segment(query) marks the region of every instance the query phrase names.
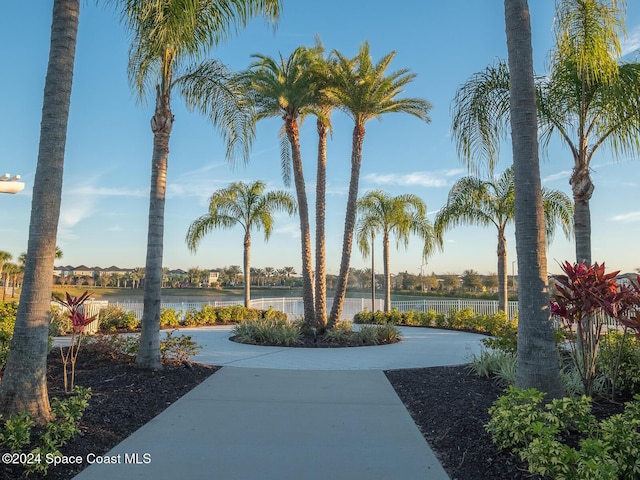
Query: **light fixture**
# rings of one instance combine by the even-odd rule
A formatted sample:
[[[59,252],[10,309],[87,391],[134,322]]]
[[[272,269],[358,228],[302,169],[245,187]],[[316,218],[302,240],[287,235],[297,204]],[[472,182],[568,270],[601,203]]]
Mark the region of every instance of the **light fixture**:
[[[0,193],[5,193],[14,194],[19,192],[24,189],[24,183],[19,181],[21,177],[19,175],[15,175],[12,177],[9,173],[5,173],[0,179]]]

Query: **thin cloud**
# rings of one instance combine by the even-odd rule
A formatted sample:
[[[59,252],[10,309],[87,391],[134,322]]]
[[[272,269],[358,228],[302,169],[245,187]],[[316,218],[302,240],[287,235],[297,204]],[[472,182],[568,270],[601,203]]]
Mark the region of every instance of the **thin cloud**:
[[[625,57],[625,56],[638,51],[640,48],[640,25],[636,26],[636,27],[629,31],[627,37],[622,40],[621,45],[621,51],[622,49],[621,57]]]
[[[460,175],[465,171],[462,169],[452,169],[434,172],[420,171],[403,174],[394,174],[396,173],[386,174],[372,173],[365,176],[365,180],[378,185],[418,186],[425,187],[445,187],[452,184],[452,178]]]
[[[279,227],[274,228],[274,233],[279,234],[287,235],[293,238],[299,239],[301,236],[299,224],[292,222],[290,223],[286,223]]]
[[[630,212],[613,216],[610,220],[617,222],[629,223],[638,222],[640,221],[640,211],[635,211],[637,212]]]
[[[563,180],[568,180],[571,174],[571,170],[564,170],[547,176],[542,179],[543,184],[544,183],[551,182],[562,179]]]

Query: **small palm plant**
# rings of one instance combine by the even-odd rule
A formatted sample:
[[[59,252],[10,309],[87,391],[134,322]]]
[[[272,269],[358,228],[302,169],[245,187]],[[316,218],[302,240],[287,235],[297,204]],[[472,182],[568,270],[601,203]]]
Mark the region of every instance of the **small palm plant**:
[[[72,323],[72,333],[70,345],[66,351],[60,345],[61,359],[62,357],[64,380],[64,387],[65,393],[69,393],[74,390],[75,366],[81,343],[85,327],[90,323],[95,320],[96,316],[87,317],[84,312],[84,304],[89,297],[90,293],[86,291],[79,297],[72,296],[66,293],[66,300],[54,296],[54,300],[65,308]],[[68,376],[68,367],[69,361],[71,364],[71,378],[69,383]]]

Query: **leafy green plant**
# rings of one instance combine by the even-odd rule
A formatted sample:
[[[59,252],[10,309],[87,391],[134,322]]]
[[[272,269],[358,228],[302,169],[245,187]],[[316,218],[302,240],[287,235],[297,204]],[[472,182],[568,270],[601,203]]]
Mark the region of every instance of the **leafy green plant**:
[[[479,355],[473,354],[470,359],[468,369],[472,371],[477,375],[483,377],[496,379],[501,385],[511,385],[515,383],[516,360],[515,352],[511,352],[503,350],[492,350],[482,349]]]
[[[234,327],[233,331],[236,341],[243,343],[291,346],[300,343],[301,333],[301,329],[300,324],[291,322],[287,320],[269,319],[259,319],[257,320],[249,320],[239,323]]]
[[[176,328],[180,326],[181,321],[180,314],[174,309],[169,309],[161,308],[160,317],[160,328]]]
[[[640,396],[636,396],[635,400],[626,404],[624,412],[598,422],[591,412],[591,400],[587,397],[557,399],[542,407],[543,393],[533,389],[527,390],[510,387],[507,394],[499,398],[490,409],[491,420],[486,427],[497,447],[510,449],[518,453],[522,459],[528,462],[530,472],[551,478],[571,480],[584,479],[637,479],[640,473]],[[568,444],[563,441],[568,434],[577,435],[578,441]]]
[[[123,331],[121,330],[130,331],[135,330],[140,327],[140,322],[133,312],[125,311],[122,307],[110,305],[100,311],[99,315],[100,329],[109,332]]]
[[[402,336],[400,330],[393,324],[388,324],[384,325],[380,325],[376,326],[377,342],[380,343],[395,343],[401,340]]]
[[[640,394],[640,341],[637,337],[629,335],[626,327],[624,333],[612,332],[604,336],[600,346],[600,351],[597,360],[597,371],[603,375],[605,380],[608,394],[611,399],[615,399],[616,394],[631,395]]]
[[[0,303],[0,371],[4,370],[6,363],[13,335],[17,311],[17,303]]]
[[[13,452],[20,452],[24,447],[30,443],[31,439],[31,430],[34,425],[34,423],[28,412],[21,412],[12,415],[6,420],[0,429],[0,444]],[[2,420],[2,416],[0,416],[0,420]]]
[[[376,345],[379,343],[378,336],[378,331],[376,326],[368,325],[364,325],[360,327],[360,328],[352,337],[354,343],[362,345]]]
[[[494,444],[503,449],[511,449],[517,451],[527,445],[539,434],[539,430],[543,425],[543,415],[540,407],[545,394],[534,389],[522,389],[510,386],[506,395],[499,397],[489,410],[491,418],[486,428],[491,435]]]
[[[169,361],[188,362],[192,356],[194,356],[198,354],[202,348],[188,335],[184,335],[172,336],[176,331],[167,331],[166,334],[165,339],[160,341],[160,349],[162,361],[166,362]]]
[[[121,355],[132,357],[136,356],[139,348],[139,337],[131,335],[123,335],[115,333],[100,333],[91,337],[87,343],[87,348],[97,351],[103,354],[111,356],[114,359]]]
[[[51,400],[51,407],[52,419],[42,428],[34,429],[34,422],[28,412],[22,412],[11,416],[0,428],[0,445],[15,453],[20,453],[26,448],[32,447],[27,458],[39,459],[23,465],[26,475],[37,473],[45,476],[51,463],[45,460],[48,455],[56,456],[61,454],[59,449],[80,432],[79,423],[88,405],[92,394],[90,389],[76,386],[72,395],[62,400],[55,398]]]

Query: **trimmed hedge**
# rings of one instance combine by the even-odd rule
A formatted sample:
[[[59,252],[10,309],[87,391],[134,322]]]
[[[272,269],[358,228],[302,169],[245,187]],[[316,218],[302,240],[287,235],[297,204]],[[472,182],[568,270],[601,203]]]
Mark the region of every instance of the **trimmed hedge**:
[[[383,325],[388,324],[403,326],[411,326],[430,327],[470,331],[495,336],[503,336],[516,333],[517,328],[517,319],[509,320],[503,312],[487,315],[478,315],[470,308],[460,310],[450,309],[447,315],[431,310],[421,312],[413,310],[401,312],[394,308],[388,313],[380,311],[372,312],[365,310],[356,314],[353,319],[354,323]]]

